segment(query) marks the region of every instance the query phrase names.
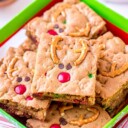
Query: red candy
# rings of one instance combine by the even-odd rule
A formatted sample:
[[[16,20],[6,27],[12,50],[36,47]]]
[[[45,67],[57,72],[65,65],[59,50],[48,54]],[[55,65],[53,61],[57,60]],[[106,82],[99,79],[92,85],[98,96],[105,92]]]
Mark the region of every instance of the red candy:
[[[29,101],[29,100],[33,100],[33,97],[29,96],[27,96],[26,100]]]
[[[76,103],[80,103],[80,101],[76,99],[74,99],[73,102]]]
[[[25,85],[20,84],[15,87],[15,92],[20,95],[24,94],[26,90],[26,89]]]
[[[61,128],[59,124],[53,124],[49,127],[52,128]]]
[[[45,72],[45,77],[47,74],[47,72]]]
[[[64,83],[69,81],[70,79],[70,74],[66,72],[61,72],[58,76],[58,78],[59,82]]]
[[[58,35],[57,32],[51,29],[52,30],[48,30],[48,32],[49,34],[54,36],[57,35]]]

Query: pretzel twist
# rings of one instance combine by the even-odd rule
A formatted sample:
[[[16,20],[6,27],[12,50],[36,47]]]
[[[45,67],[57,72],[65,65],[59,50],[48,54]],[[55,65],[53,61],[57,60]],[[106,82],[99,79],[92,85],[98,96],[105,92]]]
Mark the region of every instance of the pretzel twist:
[[[114,77],[119,75],[124,72],[128,69],[128,63],[125,63],[121,68],[117,69],[115,69],[117,64],[115,63],[113,63],[111,67],[111,71],[109,72],[107,72],[99,70],[102,75],[108,77]]]
[[[58,16],[61,14],[64,16],[65,16],[65,12],[63,11],[67,8],[70,8],[72,6],[68,4],[64,4],[62,5],[56,9],[53,15],[51,20],[53,21],[51,22],[55,22]]]
[[[58,36],[52,41],[51,46],[51,57],[54,63],[57,64],[59,63],[59,59],[57,55],[57,50],[60,50],[61,48],[58,44],[59,41],[64,40],[60,37]]]
[[[69,105],[71,106],[64,106],[60,108],[59,107],[60,115],[63,116],[66,114],[64,113],[67,109],[68,110],[73,108],[73,105]]]
[[[9,64],[9,65],[7,69],[7,74],[10,79],[12,79],[12,72],[16,71],[17,69],[18,68],[14,68],[14,66],[18,59],[17,57],[14,57]]]
[[[80,42],[82,46],[82,48],[80,49],[75,50],[76,53],[81,53],[79,57],[74,63],[75,67],[76,66],[82,63],[86,56],[88,51],[88,48],[87,43],[82,40],[80,40]]]
[[[69,33],[69,36],[75,37],[79,37],[86,36],[87,37],[89,35],[91,28],[90,24],[88,22],[85,28],[78,29],[80,28],[76,27],[77,32],[73,32]]]
[[[70,124],[75,125],[81,126],[88,123],[95,121],[98,117],[100,113],[98,109],[94,108],[87,108],[87,110],[94,113],[95,114],[90,117],[86,119],[84,119],[84,115],[80,115],[79,119],[77,120],[73,120],[69,122]]]

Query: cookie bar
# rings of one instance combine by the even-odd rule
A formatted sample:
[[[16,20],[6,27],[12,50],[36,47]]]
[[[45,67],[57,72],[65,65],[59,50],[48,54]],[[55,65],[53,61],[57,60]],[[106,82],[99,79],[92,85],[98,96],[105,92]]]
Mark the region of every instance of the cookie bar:
[[[48,116],[47,116],[45,121],[44,122],[32,119],[28,119],[27,122],[27,124],[28,128],[62,128],[93,128],[97,126],[97,128],[103,128],[104,125],[111,119],[107,112],[102,109],[101,107],[97,106],[96,105],[92,107],[82,106],[81,107],[76,105],[77,106],[69,105],[62,106],[58,105],[58,107],[55,102],[54,105],[53,103],[48,111]]]
[[[28,23],[26,27],[27,33],[30,37],[35,38],[38,40],[39,39],[41,34],[45,32],[45,33],[47,32],[52,35],[65,35],[75,37],[95,38],[102,34],[106,31],[105,22],[99,15],[95,13],[92,9],[88,7],[85,3],[76,1],[65,0],[64,2],[61,2],[52,7],[50,10],[46,11],[42,17],[37,17]]]
[[[80,38],[76,38],[61,36],[52,36],[48,34],[43,34],[40,41],[38,48],[37,55],[35,71],[34,77],[32,85],[32,90],[33,96],[38,98],[41,99],[51,99],[57,101],[71,102],[73,103],[88,104],[93,105],[95,102],[95,90],[96,78],[97,64],[97,60],[99,53],[99,47],[98,43],[94,40],[90,41]]]
[[[22,45],[17,48],[9,48],[9,49],[5,57],[4,58],[2,65],[0,67],[0,102],[3,106],[3,108],[5,108],[11,113],[21,116],[25,116],[30,118],[32,117],[37,119],[44,120],[44,119],[46,115],[46,111],[49,105],[49,101],[41,101],[36,99],[31,96],[31,92],[30,92],[34,71],[36,56],[36,51],[37,47],[34,42],[30,41],[32,40],[27,39]]]
[[[112,33],[109,32],[107,33],[100,37],[99,37],[98,41],[99,39],[103,44],[104,45],[100,55],[101,55],[99,60],[98,63],[98,72],[99,72],[97,76],[97,85],[96,87],[97,97],[98,102],[102,104],[104,108],[108,110],[111,113],[116,108],[125,100],[126,96],[128,93],[128,46],[119,38],[114,36]]]

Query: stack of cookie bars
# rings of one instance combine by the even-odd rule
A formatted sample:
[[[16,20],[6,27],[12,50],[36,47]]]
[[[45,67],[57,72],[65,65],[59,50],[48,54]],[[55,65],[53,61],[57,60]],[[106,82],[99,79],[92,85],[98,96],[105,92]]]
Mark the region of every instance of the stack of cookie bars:
[[[28,38],[17,48],[9,48],[4,58],[0,62],[0,103],[5,110],[12,114],[27,118],[27,124],[28,128],[93,128],[97,125],[97,128],[102,128],[111,118],[115,114],[115,110],[124,102],[127,97],[128,91],[128,47],[119,37],[115,37],[112,33],[107,31],[104,20],[85,4],[77,0],[65,0],[62,2],[57,4],[43,14],[43,16],[32,19],[25,27]]]

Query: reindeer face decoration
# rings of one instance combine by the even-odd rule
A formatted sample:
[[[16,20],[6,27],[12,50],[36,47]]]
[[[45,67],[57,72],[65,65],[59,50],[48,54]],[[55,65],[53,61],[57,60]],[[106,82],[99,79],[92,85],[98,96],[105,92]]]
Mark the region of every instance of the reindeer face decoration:
[[[74,66],[77,66],[83,62],[86,56],[88,51],[88,47],[86,41],[82,40],[81,39],[79,43],[82,45],[82,48],[75,50],[74,49],[74,53],[80,53],[80,56],[73,62]],[[56,38],[52,41],[51,46],[51,57],[54,63],[57,64],[59,63],[59,59],[57,55],[57,50],[61,50],[61,48],[58,44],[58,42],[63,40],[63,38],[61,37],[54,37]],[[66,82],[68,82],[70,79],[70,74],[66,72],[61,72],[58,76],[58,80],[63,83]],[[66,69],[69,70],[71,67],[70,63],[68,64]],[[61,69],[65,66],[63,64],[59,64],[59,66]]]
[[[88,40],[82,39],[69,37],[63,36],[65,37],[57,36],[51,36],[47,34],[43,34],[45,35],[42,35],[37,54],[37,63],[35,71],[36,73],[34,77],[33,92],[38,95],[38,92],[43,95],[43,99],[46,96],[52,97],[53,95],[51,94],[55,94],[55,97],[59,99],[58,95],[64,96],[69,95],[74,96],[71,102],[76,102],[78,97],[82,100],[78,102],[86,102],[85,98],[86,96],[90,96],[94,97],[95,93],[95,78],[96,70],[97,56],[97,52],[98,48],[96,43],[94,43],[94,46],[91,46],[91,42],[87,41]],[[67,103],[70,98],[69,98],[66,99]],[[94,100],[91,101],[94,102]]]
[[[90,24],[88,19],[83,12],[81,12],[80,8],[81,5],[75,5],[73,6],[72,4],[66,3],[61,3],[55,6],[50,10],[44,14],[44,19],[47,20],[45,21],[50,20],[50,22],[55,23],[54,28],[55,29],[51,31],[51,30],[47,32],[53,34],[61,33],[65,32],[64,33],[67,35],[75,37],[88,37],[90,33],[91,29],[91,24]],[[79,8],[77,7],[78,6],[79,6]]]
[[[33,98],[31,97],[29,91],[30,93],[30,87],[31,85],[34,72],[33,73],[35,64],[36,53],[32,51],[27,51],[22,55],[24,56],[14,56],[8,66],[7,70],[7,74],[8,80],[9,78],[12,82],[11,88],[15,88],[14,89],[15,94],[20,95],[21,95],[21,98],[23,94],[26,98],[26,100],[32,100]],[[10,88],[9,92],[11,90]]]
[[[85,4],[81,2],[70,3],[65,1],[66,2],[59,3],[54,6],[43,15],[45,21],[51,22],[54,23],[58,23],[60,29],[58,30],[63,30],[63,34],[66,35],[74,37],[78,37],[95,38],[102,34],[106,31],[105,23],[101,17],[100,17],[91,9]],[[59,32],[59,33],[60,34],[62,31]]]

